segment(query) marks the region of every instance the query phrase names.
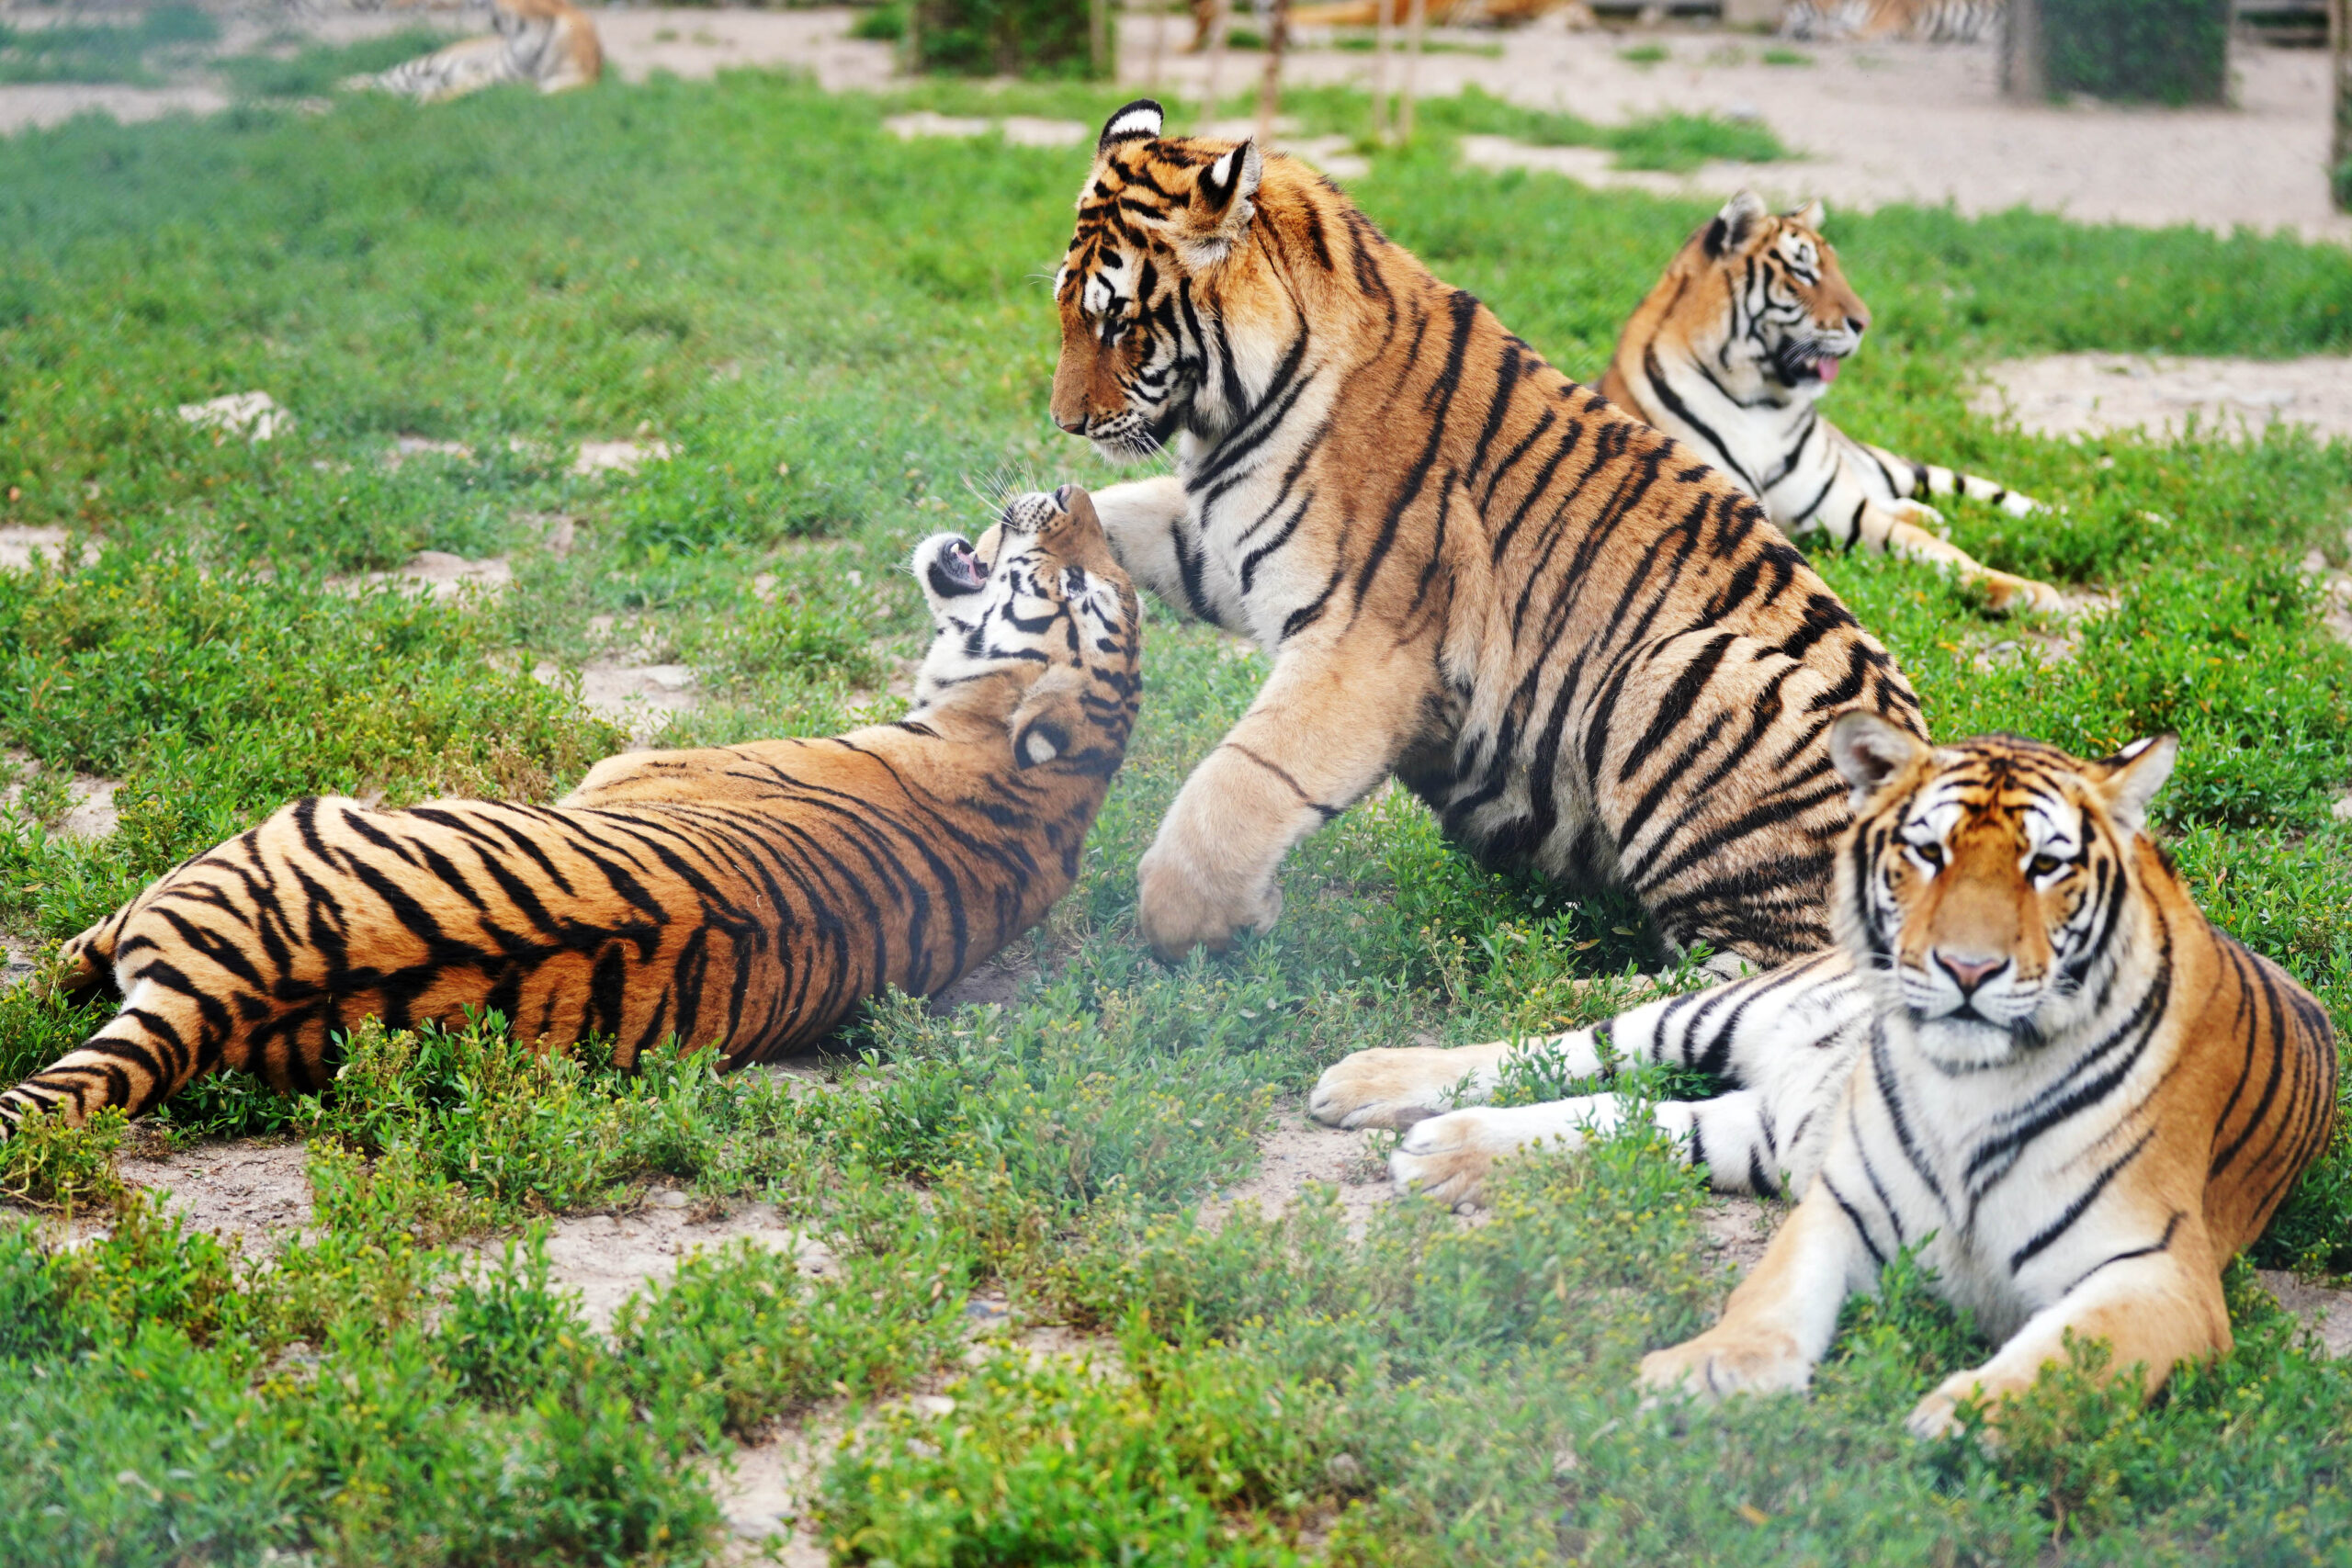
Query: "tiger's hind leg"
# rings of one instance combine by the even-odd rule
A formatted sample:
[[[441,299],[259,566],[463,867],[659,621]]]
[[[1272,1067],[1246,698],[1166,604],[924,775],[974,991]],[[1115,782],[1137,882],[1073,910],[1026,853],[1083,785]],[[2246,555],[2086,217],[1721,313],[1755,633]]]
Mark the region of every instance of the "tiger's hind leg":
[[[0,1135],[12,1131],[28,1113],[53,1111],[74,1126],[84,1125],[101,1110],[114,1106],[133,1116],[155,1105],[220,1060],[220,1044],[212,1031],[228,1027],[227,1014],[208,1021],[204,999],[144,977],[134,982],[122,1010],[86,1042],[0,1097]]]

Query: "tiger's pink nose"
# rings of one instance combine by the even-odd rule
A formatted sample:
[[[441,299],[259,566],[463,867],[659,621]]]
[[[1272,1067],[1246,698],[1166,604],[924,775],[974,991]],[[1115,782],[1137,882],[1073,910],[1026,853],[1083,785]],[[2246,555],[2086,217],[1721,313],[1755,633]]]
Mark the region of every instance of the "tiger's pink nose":
[[[1934,955],[1936,963],[1950,974],[1964,995],[1973,992],[1987,977],[2007,964],[2007,958],[1979,959],[1959,957],[1939,951]]]

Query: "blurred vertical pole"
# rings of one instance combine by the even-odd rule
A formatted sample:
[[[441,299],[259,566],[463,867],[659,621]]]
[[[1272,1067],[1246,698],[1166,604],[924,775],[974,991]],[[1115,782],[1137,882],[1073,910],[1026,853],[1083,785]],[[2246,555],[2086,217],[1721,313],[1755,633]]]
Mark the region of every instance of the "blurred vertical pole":
[[[1212,127],[1216,116],[1225,52],[1229,0],[1211,0],[1212,13],[1207,47],[1207,57],[1198,133],[1206,134]]]
[[[1096,79],[1115,79],[1115,62],[1112,58],[1109,0],[1089,0],[1089,18],[1090,70]]]
[[[910,75],[921,74],[922,62],[921,38],[922,13],[922,0],[907,0],[906,23],[903,35],[904,70]]]
[[[1389,141],[1389,58],[1394,34],[1394,9],[1396,0],[1374,0],[1375,9],[1374,46],[1371,88],[1371,125],[1374,141],[1385,144]]]
[[[1269,24],[1265,45],[1265,62],[1261,85],[1256,138],[1261,149],[1270,148],[1279,113],[1280,80],[1287,41],[1290,0],[1273,0],[1266,13]]]
[[[2333,69],[2333,135],[2331,142],[2330,185],[2335,202],[2340,209],[2352,210],[2352,0],[2330,0],[2328,16],[2330,53]]]
[[[2012,98],[2039,104],[2048,96],[2041,0],[2008,0],[2004,9],[2004,37],[2000,82],[2004,94]]]
[[[1167,13],[1165,0],[1150,0],[1149,14],[1152,19],[1151,39],[1148,59],[1146,86],[1147,95],[1157,97],[1160,87]]]
[[[1418,69],[1424,48],[1427,15],[1427,0],[1411,0],[1408,44],[1403,68],[1403,81],[1397,117],[1399,142],[1409,142],[1413,135]]]

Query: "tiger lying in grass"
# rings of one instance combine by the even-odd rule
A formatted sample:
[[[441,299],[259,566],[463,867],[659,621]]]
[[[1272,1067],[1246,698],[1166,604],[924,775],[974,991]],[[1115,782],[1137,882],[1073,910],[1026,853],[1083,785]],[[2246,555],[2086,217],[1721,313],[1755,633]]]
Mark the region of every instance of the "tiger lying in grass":
[[[1992,607],[2064,611],[2066,597],[2049,584],[1986,569],[1941,536],[1942,518],[1920,497],[1961,493],[2023,517],[2039,503],[1990,480],[1917,462],[1849,437],[1820,416],[1815,405],[1863,337],[1871,314],[1841,273],[1835,252],[1820,235],[1821,204],[1775,217],[1753,193],[1741,192],[1690,239],[1629,321],[1598,389],[1604,396],[1693,447],[1761,501],[1776,525],[1792,536],[1819,529],[1844,548],[1857,543],[1955,570],[1983,586]]]
[[[350,78],[343,85],[350,91],[378,90],[424,102],[440,102],[495,85],[518,83],[537,85],[545,94],[597,83],[604,68],[600,41],[592,20],[569,0],[492,0],[492,34],[466,39],[380,73]]]
[[[808,1043],[884,987],[935,993],[1042,918],[1075,878],[1083,840],[1125,753],[1138,693],[1139,606],[1082,490],[1013,500],[982,548],[944,534],[919,546],[913,563],[937,626],[905,719],[831,739],[783,740],[607,758],[554,807],[456,800],[385,812],[344,798],[308,798],[171,872],[61,953],[68,988],[116,987],[122,1010],[85,1043],[0,1098],[0,1125],[49,1107],[78,1124],[107,1105],[140,1112],[217,1067],[252,1070],[286,1092],[315,1091],[332,1076],[338,1038],[368,1014],[397,1027],[492,1009],[547,1047],[609,1036],[625,1066],[650,1046],[718,1047],[734,1066]]]
[[[2326,1013],[2289,975],[2211,926],[2143,827],[2144,810],[2176,758],[2169,735],[2087,764],[2036,742],[1995,736],[1935,749],[1869,715],[1846,714],[1834,728],[1830,751],[1853,793],[1857,821],[1838,862],[1836,949],[1749,979],[1649,1004],[1544,1045],[1570,1077],[1604,1075],[1615,1060],[1678,1063],[1722,1077],[1733,1087],[1716,1099],[1647,1110],[1720,1190],[1803,1196],[1713,1329],[1643,1361],[1644,1382],[1707,1394],[1803,1389],[1830,1341],[1842,1303],[1906,1246],[1936,1270],[1939,1290],[2006,1343],[1985,1365],[1951,1376],[1911,1414],[1919,1436],[1951,1431],[1961,1401],[2019,1393],[2074,1336],[2109,1340],[2115,1373],[2135,1367],[2145,1393],[2160,1387],[2177,1361],[2226,1352],[2232,1342],[2220,1277],[2328,1142],[2335,1108],[2336,1050]],[[1497,1156],[1621,1122],[1630,1107],[1611,1093],[1514,1108],[1486,1107],[1509,1044],[1361,1052],[1326,1072],[1311,1100],[1315,1115],[1345,1125],[1409,1127],[1391,1162],[1398,1184],[1470,1201]]]

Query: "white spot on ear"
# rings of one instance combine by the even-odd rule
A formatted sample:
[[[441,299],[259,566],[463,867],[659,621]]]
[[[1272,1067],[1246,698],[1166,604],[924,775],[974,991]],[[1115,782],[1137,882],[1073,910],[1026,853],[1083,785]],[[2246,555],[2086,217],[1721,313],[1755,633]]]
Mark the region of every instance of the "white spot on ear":
[[[2124,747],[2119,754],[2120,758],[2127,760],[2136,757],[2154,742],[2154,737],[2146,737],[2134,741]]]
[[[1053,760],[1058,753],[1051,739],[1039,731],[1033,730],[1024,740],[1024,750],[1030,766],[1041,765]]]
[[[1104,143],[1136,138],[1157,138],[1161,134],[1164,125],[1164,115],[1157,103],[1142,102],[1131,106],[1119,113],[1106,125],[1101,140]]]

